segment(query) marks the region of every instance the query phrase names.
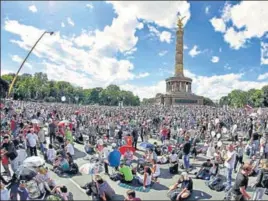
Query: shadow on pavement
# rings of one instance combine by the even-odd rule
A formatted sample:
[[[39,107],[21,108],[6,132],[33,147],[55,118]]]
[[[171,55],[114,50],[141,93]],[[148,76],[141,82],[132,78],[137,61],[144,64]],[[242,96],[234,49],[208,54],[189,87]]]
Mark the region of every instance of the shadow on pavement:
[[[212,198],[212,196],[207,193],[204,192],[199,190],[193,190],[192,194],[188,200],[194,201],[195,200],[207,200]]]
[[[166,186],[159,183],[154,183],[154,186],[153,184],[152,189],[159,191],[168,190],[170,189]]]
[[[112,201],[121,201],[125,200],[125,197],[122,195],[115,194],[117,195],[113,196],[113,197]]]
[[[84,152],[83,152],[76,148],[74,148],[75,152],[75,156],[73,156],[74,161],[76,159],[83,158],[88,155]]]

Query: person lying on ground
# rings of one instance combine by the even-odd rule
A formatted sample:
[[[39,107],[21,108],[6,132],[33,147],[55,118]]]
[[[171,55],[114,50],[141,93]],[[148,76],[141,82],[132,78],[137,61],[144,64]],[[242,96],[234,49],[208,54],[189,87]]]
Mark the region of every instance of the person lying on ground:
[[[174,185],[169,188],[169,192],[174,190],[178,188],[179,185],[181,185],[181,192],[177,195],[175,200],[177,201],[181,201],[186,199],[190,197],[193,189],[193,182],[191,178],[189,177],[187,172],[183,172],[180,177],[177,183],[174,184]]]

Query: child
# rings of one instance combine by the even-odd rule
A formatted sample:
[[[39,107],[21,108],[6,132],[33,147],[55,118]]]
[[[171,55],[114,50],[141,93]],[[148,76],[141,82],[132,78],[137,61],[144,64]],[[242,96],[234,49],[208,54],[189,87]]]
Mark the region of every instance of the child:
[[[53,163],[56,157],[56,153],[55,149],[54,149],[52,144],[49,144],[49,148],[46,153],[47,159],[47,160],[49,163]]]

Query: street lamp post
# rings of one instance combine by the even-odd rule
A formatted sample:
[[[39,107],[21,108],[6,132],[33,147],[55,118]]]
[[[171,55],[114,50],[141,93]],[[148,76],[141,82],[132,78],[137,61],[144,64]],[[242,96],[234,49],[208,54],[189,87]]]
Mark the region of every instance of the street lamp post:
[[[14,84],[16,80],[18,75],[24,64],[30,55],[33,50],[39,42],[43,37],[46,33],[47,34],[53,35],[54,33],[55,32],[51,32],[45,31],[39,38],[33,46],[23,61],[16,74],[12,81],[11,85],[10,85],[8,93],[8,97],[9,97]]]

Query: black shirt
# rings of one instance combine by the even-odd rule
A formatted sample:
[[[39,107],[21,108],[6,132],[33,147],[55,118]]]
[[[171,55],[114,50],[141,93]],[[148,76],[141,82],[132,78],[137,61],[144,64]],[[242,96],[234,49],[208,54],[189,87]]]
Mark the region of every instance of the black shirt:
[[[213,167],[213,164],[212,163],[204,162],[202,165],[202,167],[208,170],[212,167]]]
[[[259,139],[259,134],[258,133],[254,133],[253,135],[253,139],[254,141]]]
[[[183,147],[183,151],[184,155],[188,155],[189,154],[191,149],[191,145],[190,142],[186,142]]]
[[[241,194],[240,189],[241,187],[245,187],[245,189],[246,189],[248,185],[248,177],[244,175],[240,172],[237,175],[236,180],[234,184],[232,189],[232,193],[236,195],[241,195],[242,193]]]
[[[181,188],[183,189],[186,188],[187,190],[191,192],[193,189],[193,182],[191,178],[189,178],[189,180],[180,181],[179,179],[178,184],[181,184]]]
[[[257,175],[256,187],[265,188],[266,188],[266,187],[262,185],[263,176],[268,174],[268,170],[262,169],[259,171],[258,177]]]
[[[6,155],[12,162],[17,156],[18,155],[14,144],[12,143],[14,142],[8,142],[10,143],[5,143],[1,146],[7,151]]]
[[[122,139],[122,134],[123,134],[122,130],[119,130],[118,133],[118,139]]]

